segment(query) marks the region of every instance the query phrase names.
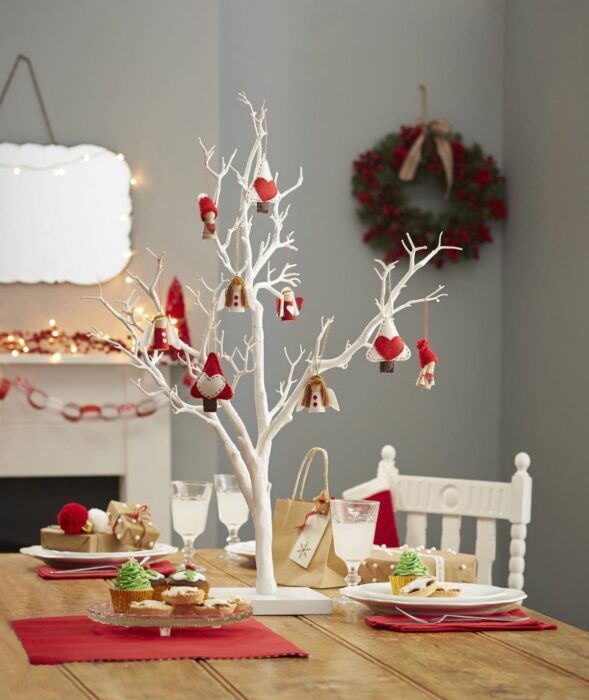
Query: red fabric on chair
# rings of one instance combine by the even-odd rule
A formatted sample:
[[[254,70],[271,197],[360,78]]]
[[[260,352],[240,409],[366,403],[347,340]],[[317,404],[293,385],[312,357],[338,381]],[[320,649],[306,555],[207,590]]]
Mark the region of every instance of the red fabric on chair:
[[[288,657],[309,657],[308,653],[300,649],[256,620],[252,619],[217,629],[208,628],[194,629],[177,628],[172,630],[170,637],[160,637],[157,628],[126,628],[96,623],[83,616],[70,616],[15,620],[11,623],[32,664],[56,664],[86,661],[128,661],[166,659],[226,659]]]
[[[394,507],[391,492],[387,489],[366,498],[365,500],[378,501],[380,504],[374,539],[374,544],[379,546],[384,544],[388,547],[399,547],[400,543],[397,530],[394,513]]]

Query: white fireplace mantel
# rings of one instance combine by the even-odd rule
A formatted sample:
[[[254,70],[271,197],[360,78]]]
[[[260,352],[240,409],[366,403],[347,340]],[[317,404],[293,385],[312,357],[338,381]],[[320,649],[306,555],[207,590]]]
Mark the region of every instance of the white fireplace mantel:
[[[171,542],[169,495],[169,483],[171,479],[171,437],[170,412],[168,407],[161,408],[155,414],[142,418],[112,421],[90,420],[73,423],[49,410],[37,410],[31,407],[22,393],[14,387],[0,404],[0,477],[117,476],[120,480],[120,495],[123,500],[149,504],[154,521],[160,530],[160,542]],[[49,395],[80,404],[95,404],[139,402],[146,398],[130,380],[140,375],[140,371],[132,367],[123,355],[107,355],[53,356],[0,354],[1,375],[9,379],[21,376]],[[87,506],[105,508],[107,504],[90,502]],[[169,367],[161,370],[167,374]]]

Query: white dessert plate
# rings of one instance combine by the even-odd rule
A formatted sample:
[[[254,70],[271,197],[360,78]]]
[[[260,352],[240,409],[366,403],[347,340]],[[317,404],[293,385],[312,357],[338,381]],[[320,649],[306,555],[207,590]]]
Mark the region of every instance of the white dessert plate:
[[[461,595],[456,598],[422,598],[403,596],[396,596],[390,593],[390,583],[365,584],[341,590],[342,595],[366,605],[376,612],[394,614],[397,608],[403,610],[425,614],[446,612],[451,611],[485,612],[489,613],[509,605],[519,604],[527,597],[524,592],[514,589],[501,589],[496,587],[462,583],[457,585],[461,590]],[[495,589],[491,595],[490,589]]]
[[[240,542],[236,544],[231,544],[226,546],[225,549],[228,553],[238,555],[254,561],[255,561],[255,549],[256,545],[255,540]]]
[[[171,545],[157,543],[152,549],[144,550],[109,552],[74,552],[46,549],[39,545],[21,548],[20,553],[40,559],[52,566],[72,567],[82,565],[86,566],[106,564],[120,565],[132,556],[137,559],[143,559],[147,562],[153,562],[178,552],[178,548]]]

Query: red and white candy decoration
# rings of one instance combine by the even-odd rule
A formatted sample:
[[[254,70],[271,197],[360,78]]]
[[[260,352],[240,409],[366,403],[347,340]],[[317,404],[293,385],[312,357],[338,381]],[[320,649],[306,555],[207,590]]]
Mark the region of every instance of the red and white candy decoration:
[[[430,390],[435,384],[434,373],[437,360],[437,356],[430,347],[427,338],[422,338],[417,342],[416,346],[419,351],[420,370],[416,382],[416,386],[423,389]]]
[[[218,210],[214,202],[211,197],[201,192],[198,197],[198,201],[201,219],[204,223],[202,234],[202,239],[207,240],[216,239],[216,220],[218,216]]]
[[[265,155],[263,155],[260,162],[252,188],[249,193],[249,200],[257,203],[257,211],[260,213],[267,213],[269,209],[269,203],[275,200],[278,190]]]
[[[208,356],[202,371],[198,377],[191,390],[191,396],[203,400],[203,406],[204,412],[217,412],[217,400],[230,400],[234,394],[233,389],[227,381],[222,370],[219,357],[216,352],[211,352]]]
[[[392,373],[394,370],[394,363],[397,361],[406,361],[410,359],[411,355],[410,349],[404,342],[399,334],[393,321],[390,317],[383,320],[375,339],[371,347],[366,354],[366,359],[373,363],[380,362],[380,371],[384,373]]]

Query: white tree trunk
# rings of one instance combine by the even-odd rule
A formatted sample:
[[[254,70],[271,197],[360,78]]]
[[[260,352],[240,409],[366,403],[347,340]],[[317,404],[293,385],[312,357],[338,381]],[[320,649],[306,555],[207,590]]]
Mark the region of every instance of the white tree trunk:
[[[274,575],[272,552],[272,513],[270,489],[267,477],[268,467],[266,462],[264,470],[265,474],[256,475],[253,480],[253,495],[255,507],[252,516],[255,528],[256,548],[256,564],[257,568],[256,589],[258,594],[269,595],[277,591],[277,586]]]

